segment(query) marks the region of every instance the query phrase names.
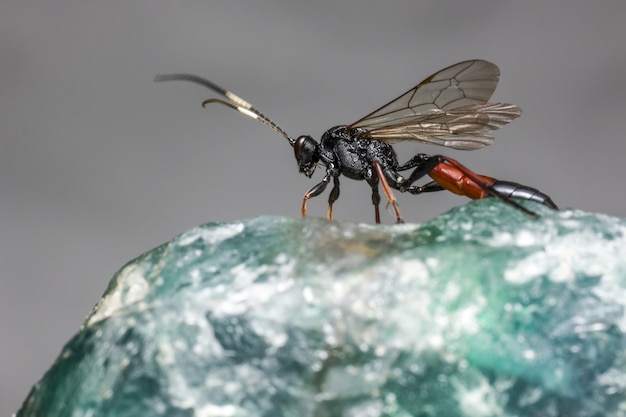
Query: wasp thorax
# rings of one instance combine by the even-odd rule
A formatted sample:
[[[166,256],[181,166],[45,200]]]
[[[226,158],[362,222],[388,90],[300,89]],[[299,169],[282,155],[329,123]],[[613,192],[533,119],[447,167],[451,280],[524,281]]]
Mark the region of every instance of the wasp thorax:
[[[297,138],[294,144],[294,149],[295,157],[298,163],[299,171],[310,177],[312,176],[319,158],[318,153],[318,144],[312,137],[304,135]]]

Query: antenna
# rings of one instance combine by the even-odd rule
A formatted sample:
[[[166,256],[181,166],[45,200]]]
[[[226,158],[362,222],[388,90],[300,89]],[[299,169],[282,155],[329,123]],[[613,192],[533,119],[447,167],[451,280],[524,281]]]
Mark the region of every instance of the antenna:
[[[182,73],[176,73],[174,74],[157,74],[154,79],[154,82],[179,81],[187,81],[201,85],[223,96],[229,100],[227,101],[215,98],[203,101],[202,106],[204,107],[210,103],[218,103],[235,110],[253,119],[257,120],[287,139],[293,147],[295,139],[291,138],[287,133],[274,122],[246,101],[229,91],[201,77],[192,74]]]

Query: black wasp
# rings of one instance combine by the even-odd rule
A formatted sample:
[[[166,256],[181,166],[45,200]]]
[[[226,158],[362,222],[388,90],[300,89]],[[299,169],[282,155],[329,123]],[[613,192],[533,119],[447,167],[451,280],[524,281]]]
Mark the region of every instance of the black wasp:
[[[487,102],[497,86],[500,72],[497,66],[484,60],[471,60],[455,64],[432,75],[405,93],[352,124],[333,127],[323,134],[320,144],[307,134],[294,139],[275,123],[243,99],[207,80],[191,74],[168,74],[155,76],[155,82],[182,80],[202,85],[223,96],[226,100],[214,98],[206,100],[201,104],[217,103],[227,106],[263,123],[287,139],[293,147],[300,172],[311,178],[318,164],[327,167],[321,182],[312,187],[304,196],[301,211],[305,217],[307,200],[322,193],[332,179],[333,184],[328,201],[327,219],[332,219],[332,208],[340,193],[340,176],[366,181],[371,187],[376,223],[380,223],[378,182],[380,182],[398,223],[404,222],[391,188],[413,194],[446,190],[475,199],[495,196],[536,218],[536,214],[515,202],[512,198],[536,201],[554,209],[558,208],[548,196],[533,188],[512,182],[502,181],[474,173],[454,159],[441,155],[417,154],[404,164],[400,164],[390,143],[401,141],[414,141],[463,150],[479,149],[492,143],[491,131],[499,129],[521,115],[521,109],[513,104]],[[413,184],[427,174],[433,181],[421,186]],[[398,172],[412,170],[407,179]]]

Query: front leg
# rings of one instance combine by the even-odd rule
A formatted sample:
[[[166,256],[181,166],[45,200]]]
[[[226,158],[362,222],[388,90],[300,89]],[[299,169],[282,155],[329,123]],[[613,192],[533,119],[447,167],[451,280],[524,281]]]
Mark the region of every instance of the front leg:
[[[331,174],[327,171],[326,175],[323,177],[322,181],[311,188],[304,196],[301,209],[301,213],[304,218],[307,214],[306,204],[307,200],[320,194],[325,190],[331,178]],[[337,193],[338,196],[338,190]]]

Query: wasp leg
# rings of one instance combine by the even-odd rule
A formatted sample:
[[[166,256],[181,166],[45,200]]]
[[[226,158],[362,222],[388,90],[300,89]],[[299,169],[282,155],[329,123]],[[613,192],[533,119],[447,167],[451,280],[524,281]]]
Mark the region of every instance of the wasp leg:
[[[419,154],[410,161],[412,161],[418,157],[420,157],[420,163],[414,166],[418,167],[411,173],[411,174],[407,180],[405,181],[401,190],[402,192],[409,191],[409,187],[416,181],[421,178],[429,174],[437,165],[443,161],[443,157],[440,155],[431,156],[424,154]],[[434,191],[439,191],[437,190],[431,190]]]
[[[313,197],[317,196],[323,192],[326,188],[330,180],[331,176],[328,172],[323,178],[321,182],[312,187],[304,196],[301,209],[302,217],[306,217],[307,213],[306,204],[309,199]]]
[[[332,207],[334,203],[339,197],[340,193],[340,188],[339,179],[336,175],[333,179],[334,185],[330,193],[328,201],[328,207],[327,216],[328,220],[332,220]]]
[[[372,202],[374,206],[375,210],[375,221],[378,225],[380,222],[380,213],[379,209],[380,201],[381,200],[378,188],[378,182],[377,177],[373,176],[372,178],[367,180],[367,181],[370,186],[372,190]]]
[[[430,155],[421,153],[416,155],[404,164],[398,167],[396,171],[403,171],[414,168],[422,164],[432,158]]]
[[[397,181],[396,188],[403,192],[408,192],[415,195],[427,192],[433,192],[445,190],[446,188],[434,181],[430,182],[423,186],[411,186],[414,182],[429,174],[434,168],[442,162],[442,158],[440,155],[432,156],[425,154],[417,154],[406,163],[398,167],[398,171],[407,170],[413,168],[417,168],[410,174],[409,178],[402,181]]]
[[[423,193],[441,191],[445,190],[446,188],[434,181],[432,181],[422,186],[412,186],[405,190],[408,192],[415,195]]]
[[[393,194],[385,176],[381,166],[378,162],[374,161],[372,165],[375,169],[384,191],[387,197],[389,203],[393,208],[396,220],[396,223],[405,223],[400,213],[398,203]]]

